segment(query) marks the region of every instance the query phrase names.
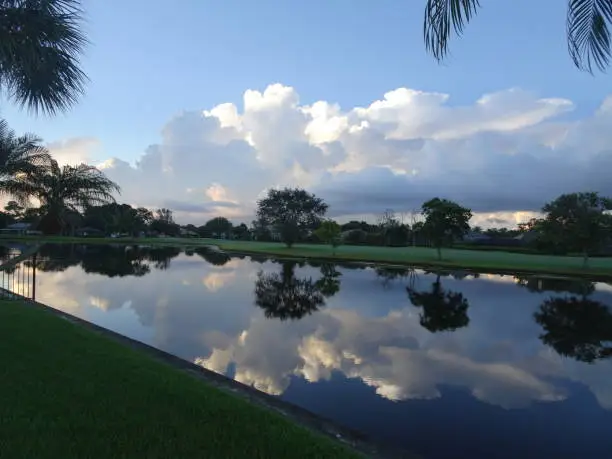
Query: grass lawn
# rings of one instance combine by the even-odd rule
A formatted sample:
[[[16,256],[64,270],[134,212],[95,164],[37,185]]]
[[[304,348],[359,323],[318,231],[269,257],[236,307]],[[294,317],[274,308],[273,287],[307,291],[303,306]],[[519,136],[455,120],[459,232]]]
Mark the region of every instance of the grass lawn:
[[[144,238],[130,239],[50,237],[25,237],[21,238],[5,237],[0,240],[12,240],[55,243],[107,243],[129,244],[133,243],[157,245],[189,246],[216,245],[225,250],[245,253],[274,255],[278,256],[372,262],[409,265],[492,271],[517,271],[563,275],[602,277],[612,277],[612,257],[589,259],[589,268],[583,269],[581,256],[559,256],[517,253],[489,250],[442,249],[443,261],[438,261],[436,249],[421,247],[339,246],[334,256],[330,246],[317,244],[298,244],[290,249],[280,242],[230,241],[214,239],[192,238]]]
[[[298,244],[290,249],[279,243],[210,240],[202,239],[225,250],[249,253],[265,253],[275,255],[314,258],[333,258],[339,260],[347,260],[419,265],[498,271],[524,271],[556,274],[602,276],[612,276],[612,258],[593,258],[589,260],[589,268],[584,270],[582,257],[557,256],[549,255],[526,254],[486,250],[442,249],[442,262],[437,259],[436,249],[420,247],[339,246],[334,257],[330,246],[311,244]]]
[[[292,423],[279,415],[211,386],[142,353],[45,311],[18,302],[0,300],[0,391],[2,398],[0,405],[0,456],[10,458],[63,459],[228,458],[348,458],[360,457],[334,441]]]

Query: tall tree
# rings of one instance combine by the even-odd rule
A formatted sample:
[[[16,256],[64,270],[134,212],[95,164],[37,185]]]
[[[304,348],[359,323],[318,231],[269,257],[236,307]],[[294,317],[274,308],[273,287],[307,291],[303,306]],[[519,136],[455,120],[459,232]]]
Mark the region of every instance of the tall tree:
[[[161,208],[156,210],[154,215],[154,219],[165,223],[171,224],[175,223],[172,210],[165,208]]]
[[[329,206],[323,200],[300,188],[285,188],[283,189],[271,189],[265,198],[258,200],[257,219],[264,224],[272,226],[279,232],[283,241],[289,248],[302,237],[307,230],[313,230],[319,225]]]
[[[1,0],[0,5],[0,87],[11,99],[33,111],[53,114],[59,111],[64,111],[74,104],[83,91],[86,76],[80,68],[79,59],[82,54],[87,41],[81,27],[83,17],[79,0],[41,0],[37,1],[19,0]]]
[[[608,213],[612,208],[612,199],[601,197],[595,192],[583,192],[562,195],[553,201],[545,205],[542,210],[546,215],[541,225],[541,229],[544,234],[570,250],[576,250],[582,252],[584,267],[588,266],[589,255],[600,248],[605,243],[610,240],[612,225],[612,216]]]
[[[140,221],[142,221],[144,226],[147,227],[150,225],[153,219],[153,214],[149,209],[142,207],[140,207],[136,209],[137,216]]]
[[[252,238],[251,237],[248,226],[244,223],[239,224],[239,225],[232,228],[232,233],[235,238],[239,240],[249,240]]]
[[[341,231],[340,227],[338,223],[332,220],[326,220],[321,223],[319,228],[315,231],[315,235],[323,242],[332,246],[332,254],[335,255],[336,248],[341,244]]]
[[[120,191],[119,187],[95,167],[82,164],[78,166],[66,166],[60,167],[56,161],[52,160],[49,167],[40,169],[33,175],[19,180],[24,181],[30,197],[39,201],[44,215],[40,223],[41,230],[47,233],[60,233],[64,226],[64,217],[67,211],[78,211],[93,205],[99,205],[114,202],[113,193]]]
[[[569,53],[574,63],[579,69],[591,72],[594,66],[603,71],[607,68],[612,58],[612,36],[610,30],[612,23],[612,0],[568,0],[566,21],[567,39]],[[452,34],[461,36],[465,27],[476,15],[481,5],[479,0],[427,0],[424,21],[424,39],[427,50],[433,54],[436,59],[443,60],[448,53],[449,40]]]
[[[176,236],[180,233],[180,229],[179,225],[174,222],[173,213],[170,209],[162,208],[155,211],[153,219],[150,224],[150,229],[154,231],[172,236]]]
[[[215,217],[207,222],[204,226],[210,233],[219,237],[223,234],[230,235],[232,228],[232,224],[227,218],[223,217]]]
[[[451,244],[454,240],[462,238],[469,230],[469,221],[472,216],[471,210],[463,207],[453,201],[437,198],[425,202],[422,206],[422,212],[425,218],[423,226],[423,230],[427,235],[434,246],[437,250],[439,261],[442,258],[441,249],[444,245]]]

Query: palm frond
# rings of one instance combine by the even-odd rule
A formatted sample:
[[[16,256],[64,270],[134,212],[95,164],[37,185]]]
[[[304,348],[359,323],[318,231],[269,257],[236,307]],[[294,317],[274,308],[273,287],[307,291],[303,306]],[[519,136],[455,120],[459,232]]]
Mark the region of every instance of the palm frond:
[[[82,12],[79,0],[3,0],[0,4],[0,87],[7,90],[10,97],[20,104],[37,113],[41,111],[51,114],[69,109],[83,92],[87,77],[80,68],[79,59],[88,41],[81,30]]]
[[[41,139],[31,134],[27,134],[22,136],[17,137],[14,131],[9,128],[5,120],[0,120],[0,180],[15,178],[22,175],[29,175],[33,174],[40,168],[44,168],[50,164],[51,158],[48,152],[40,143]]]
[[[35,195],[37,187],[31,184],[29,181],[17,179],[6,179],[4,180],[0,180],[0,196],[4,196],[9,197],[13,200],[17,201],[20,206],[28,206],[30,203],[30,198]]]
[[[100,205],[115,202],[114,193],[119,193],[120,189],[118,185],[106,177],[103,172],[92,166],[82,164],[77,166],[65,166],[60,170],[61,180],[61,197],[63,202],[67,204],[72,204],[81,209],[93,205]]]
[[[438,61],[443,60],[448,53],[448,45],[452,32],[461,37],[465,26],[476,14],[480,6],[480,0],[428,0],[426,5],[423,30],[425,43],[427,51],[432,53]]]
[[[600,70],[605,70],[612,59],[611,35],[609,27],[612,22],[612,0],[569,0],[567,15],[567,35],[569,52],[575,65],[580,69],[592,72],[594,65]]]

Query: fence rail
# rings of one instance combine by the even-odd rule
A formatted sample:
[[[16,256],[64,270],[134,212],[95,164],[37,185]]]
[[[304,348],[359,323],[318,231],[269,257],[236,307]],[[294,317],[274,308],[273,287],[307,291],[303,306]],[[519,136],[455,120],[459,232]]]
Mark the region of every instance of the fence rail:
[[[35,252],[31,248],[26,251],[21,251],[17,249],[8,249],[0,258],[0,299],[14,298],[16,296],[24,297],[33,300],[36,298],[36,273],[37,257]]]

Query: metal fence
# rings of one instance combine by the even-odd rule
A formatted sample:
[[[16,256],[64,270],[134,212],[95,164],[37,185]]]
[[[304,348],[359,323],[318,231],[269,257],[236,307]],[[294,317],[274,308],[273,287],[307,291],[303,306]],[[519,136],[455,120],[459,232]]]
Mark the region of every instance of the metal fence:
[[[13,260],[20,257],[23,254],[18,250],[9,249],[0,259],[0,299],[14,298],[17,296],[24,297],[33,300],[36,298],[36,254],[13,264]]]

